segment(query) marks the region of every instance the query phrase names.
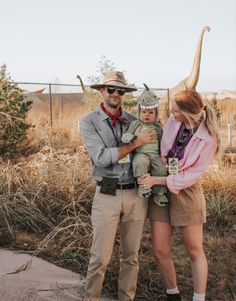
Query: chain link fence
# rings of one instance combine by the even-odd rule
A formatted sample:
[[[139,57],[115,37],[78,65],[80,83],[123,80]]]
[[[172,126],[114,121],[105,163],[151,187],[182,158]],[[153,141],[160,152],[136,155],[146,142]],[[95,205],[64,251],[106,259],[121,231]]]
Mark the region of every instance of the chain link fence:
[[[91,89],[88,85],[76,84],[46,83],[15,82],[24,92],[26,100],[32,101],[32,106],[29,112],[30,122],[43,133],[43,128],[59,129],[66,129],[71,132],[74,131],[74,136],[76,136],[78,124],[78,121],[81,115],[87,111],[93,110],[102,100],[99,93]],[[235,121],[236,119],[234,111],[235,111],[235,104],[233,104],[232,110],[229,111],[230,106],[227,106],[228,111],[224,109],[219,121],[222,143],[226,147],[236,147]],[[159,112],[160,120],[163,125],[165,123],[170,113],[170,93],[168,88],[159,88],[151,87],[151,88],[157,96],[160,105]],[[137,105],[141,94],[144,88],[140,86],[137,91],[132,93],[127,93],[124,98],[123,104],[126,110],[135,115],[137,112]]]
[[[51,83],[41,83],[19,82],[14,82],[24,91],[26,100],[32,101],[32,106],[30,114],[42,119],[52,127],[62,121],[73,113],[75,116],[81,112],[82,107],[86,105],[86,100],[91,102],[94,95],[94,93],[89,93],[92,90],[86,85]],[[162,122],[165,122],[170,112],[169,89],[161,88],[151,88],[157,96],[160,106],[160,118]],[[138,88],[137,91],[125,96],[124,104],[126,109],[128,108],[131,112],[135,114],[138,100],[144,88]],[[97,95],[95,99],[99,99],[99,95]]]

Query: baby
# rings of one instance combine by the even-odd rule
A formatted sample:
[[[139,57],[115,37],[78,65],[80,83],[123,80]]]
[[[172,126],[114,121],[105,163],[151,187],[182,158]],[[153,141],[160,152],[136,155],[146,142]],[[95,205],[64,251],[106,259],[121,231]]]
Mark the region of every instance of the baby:
[[[133,175],[138,178],[149,172],[153,176],[167,176],[167,171],[163,162],[160,156],[160,141],[162,134],[162,128],[159,122],[159,118],[158,114],[159,104],[156,96],[144,83],[145,89],[141,95],[140,102],[138,108],[139,120],[132,121],[128,130],[122,137],[122,143],[128,143],[135,139],[135,134],[137,130],[144,131],[151,129],[155,130],[157,134],[157,139],[151,144],[147,144],[135,149],[133,153],[132,159]],[[149,189],[144,189],[139,186],[138,191],[138,195],[141,197],[148,197],[152,195],[153,200],[157,205],[162,206],[167,206],[168,200],[165,194],[167,190],[166,186],[156,185]]]

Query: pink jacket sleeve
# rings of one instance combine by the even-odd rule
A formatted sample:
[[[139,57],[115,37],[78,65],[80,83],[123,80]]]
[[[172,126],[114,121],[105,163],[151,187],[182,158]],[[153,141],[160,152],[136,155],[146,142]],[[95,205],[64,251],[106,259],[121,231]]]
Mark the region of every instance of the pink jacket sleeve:
[[[179,173],[175,175],[171,175],[167,176],[167,186],[172,193],[177,194],[178,194],[180,190],[187,188],[196,183],[203,173],[206,170],[213,159],[217,148],[216,143],[212,140],[208,141],[204,140],[205,144],[203,145],[202,150],[199,154],[198,158],[196,160],[193,164],[179,172]]]

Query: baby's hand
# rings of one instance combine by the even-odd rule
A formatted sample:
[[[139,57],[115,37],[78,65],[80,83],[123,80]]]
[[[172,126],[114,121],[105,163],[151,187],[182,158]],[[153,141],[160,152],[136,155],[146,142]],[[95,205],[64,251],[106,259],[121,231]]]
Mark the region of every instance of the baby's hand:
[[[130,133],[127,133],[123,134],[121,139],[122,143],[127,144],[134,141],[134,138],[136,138],[136,136]]]

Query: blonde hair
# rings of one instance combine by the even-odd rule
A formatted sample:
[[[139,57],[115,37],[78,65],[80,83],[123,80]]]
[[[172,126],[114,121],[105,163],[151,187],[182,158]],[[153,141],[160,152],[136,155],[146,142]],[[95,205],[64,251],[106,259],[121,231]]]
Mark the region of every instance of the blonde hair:
[[[200,94],[194,90],[185,90],[181,91],[174,96],[174,99],[178,107],[182,112],[189,122],[192,128],[193,128],[196,123],[203,119],[205,120],[206,126],[210,134],[217,143],[217,147],[216,154],[219,154],[220,148],[220,138],[217,118],[214,109],[208,106],[204,106],[202,99]]]

